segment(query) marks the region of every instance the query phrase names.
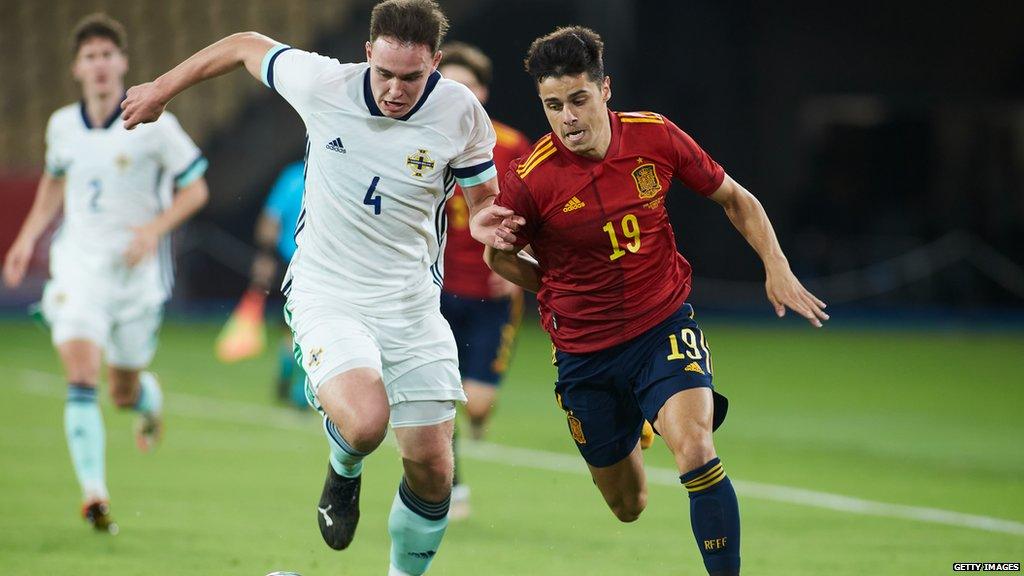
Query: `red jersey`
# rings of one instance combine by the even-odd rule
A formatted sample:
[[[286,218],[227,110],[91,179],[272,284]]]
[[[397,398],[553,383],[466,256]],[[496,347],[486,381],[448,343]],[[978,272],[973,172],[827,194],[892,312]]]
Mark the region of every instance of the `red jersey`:
[[[446,211],[448,223],[444,256],[444,291],[463,297],[488,299],[492,297],[488,285],[488,281],[491,271],[483,260],[484,246],[472,238],[469,228],[469,212],[467,204],[460,187],[456,186],[455,192],[446,205]],[[492,124],[496,133],[496,143],[493,152],[495,166],[501,170],[516,158],[528,154],[531,150],[529,139],[520,132],[492,119]]]
[[[629,340],[664,320],[684,303],[690,291],[691,266],[678,251],[664,201],[673,176],[700,195],[710,195],[722,185],[725,171],[692,138],[663,116],[653,113],[610,113],[611,141],[604,159],[595,162],[566,150],[558,138],[549,134],[539,140],[529,156],[512,165],[502,181],[496,204],[509,208],[525,218],[526,224],[518,234],[521,244],[530,244],[540,264],[541,286],[538,297],[542,323],[558,349],[572,354],[599,351]]]

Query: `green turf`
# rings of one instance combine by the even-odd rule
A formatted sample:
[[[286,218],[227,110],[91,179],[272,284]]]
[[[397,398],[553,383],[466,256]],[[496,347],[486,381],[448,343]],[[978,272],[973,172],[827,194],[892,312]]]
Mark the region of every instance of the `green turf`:
[[[308,576],[335,574],[385,574],[387,559],[386,516],[401,470],[390,440],[368,461],[365,474],[362,523],[353,549],[337,554],[320,543],[314,511],[327,460],[316,417],[273,406],[270,398],[274,355],[236,366],[218,365],[211,353],[217,325],[172,323],[165,328],[155,367],[169,393],[168,436],[156,455],[136,454],[130,434],[131,415],[103,405],[108,434],[108,477],[121,534],[113,538],[90,533],[77,514],[78,496],[61,430],[63,383],[46,335],[26,323],[0,323],[0,467],[0,561],[4,574],[234,574],[259,576],[273,570],[293,570]],[[729,420],[715,440],[731,477],[738,480],[796,487],[870,500],[1024,521],[1024,427],[1018,414],[1024,405],[1024,338],[1019,334],[976,334],[830,328],[818,332],[789,322],[776,326],[746,327],[704,322],[715,355],[716,385],[733,400]],[[686,498],[678,486],[652,485],[648,509],[635,525],[616,522],[585,475],[464,458],[461,466],[473,489],[474,516],[451,527],[431,574],[562,575],[703,574],[689,530]],[[762,575],[947,574],[955,561],[1022,561],[1024,536],[901,519],[860,515],[752,497],[741,492],[744,573]],[[526,328],[488,440],[498,444],[575,455],[562,414],[553,402],[549,344],[537,328]],[[670,455],[660,445],[646,454],[650,466],[672,468]]]

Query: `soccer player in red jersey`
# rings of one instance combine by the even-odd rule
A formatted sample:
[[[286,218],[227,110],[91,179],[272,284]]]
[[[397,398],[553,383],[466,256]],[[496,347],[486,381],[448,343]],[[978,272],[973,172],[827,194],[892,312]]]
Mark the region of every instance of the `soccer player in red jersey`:
[[[712,433],[725,417],[726,399],[713,391],[711,352],[687,302],[691,281],[691,266],[677,250],[664,202],[672,178],[678,178],[691,190],[720,204],[733,224],[759,255],[765,267],[767,296],[780,317],[790,307],[818,328],[827,317],[825,304],[805,289],[792,273],[762,206],[682,130],[662,115],[648,112],[626,113],[609,111],[610,82],[603,72],[601,38],[588,28],[562,28],[533,42],[524,64],[536,84],[552,133],[540,139],[531,154],[514,163],[502,181],[496,204],[526,219],[523,226],[499,233],[504,241],[486,249],[485,258],[494,271],[525,288],[537,291],[542,323],[553,339],[558,377],[555,394],[567,417],[570,431],[611,511],[623,522],[635,521],[646,505],[646,483],[638,441],[644,418],[651,422],[673,453],[690,501],[691,527],[710,575],[739,574],[740,522],[735,492],[712,443]],[[536,264],[516,253],[528,243]]]
[[[467,398],[466,411],[470,421],[470,435],[475,441],[483,438],[485,427],[496,401],[498,387],[508,366],[522,314],[523,296],[520,288],[490,270],[483,260],[484,246],[472,238],[469,227],[469,209],[460,187],[456,186],[454,194],[445,205],[448,224],[444,257],[444,281],[441,299],[441,311],[451,326],[458,349],[460,374]],[[451,42],[441,47],[442,57],[438,70],[445,77],[463,84],[485,105],[488,98],[492,71],[491,60],[476,47],[460,42]],[[503,168],[516,158],[531,152],[530,142],[524,134],[491,118],[497,139],[493,152],[495,165]],[[456,447],[456,465],[449,518],[456,521],[469,515],[469,486],[461,482]]]

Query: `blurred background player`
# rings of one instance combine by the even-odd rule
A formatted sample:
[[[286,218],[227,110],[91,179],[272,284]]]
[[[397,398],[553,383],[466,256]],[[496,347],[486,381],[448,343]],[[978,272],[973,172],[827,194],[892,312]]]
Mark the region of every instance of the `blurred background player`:
[[[256,223],[254,238],[258,250],[252,265],[250,294],[257,293],[262,296],[277,291],[279,262],[289,263],[296,249],[295,236],[296,225],[301,209],[304,183],[305,162],[301,160],[289,164],[283,169],[274,184]],[[300,408],[307,406],[304,390],[305,371],[296,363],[293,353],[293,344],[290,330],[286,330],[278,351],[278,366],[275,389],[278,400],[289,402]]]
[[[764,264],[767,296],[779,317],[790,307],[818,328],[827,318],[822,301],[806,290],[792,272],[762,205],[686,134],[665,117],[651,112],[621,113],[608,110],[612,84],[604,72],[602,39],[589,28],[561,28],[533,42],[524,61],[534,82],[552,132],[539,140],[533,152],[503,178],[497,204],[512,209],[527,222],[515,239],[519,248],[529,244],[536,261],[520,258],[516,251],[485,250],[488,263],[507,278],[538,293],[542,322],[553,340],[558,377],[555,392],[573,438],[610,510],[623,522],[634,522],[646,507],[647,489],[639,438],[645,421],[652,422],[674,455],[680,479],[689,494],[691,527],[707,571],[713,576],[738,576],[740,569],[740,520],[735,492],[714,447],[712,433],[725,417],[726,400],[713,391],[711,353],[690,306],[691,266],[676,249],[675,235],[664,204],[671,180],[678,178],[691,190],[718,203]]]
[[[471,238],[469,226],[469,210],[460,186],[456,186],[455,192],[446,205],[448,228],[445,252],[445,272],[440,310],[451,326],[458,348],[459,368],[467,400],[465,408],[470,424],[470,436],[475,441],[483,438],[488,420],[494,408],[499,384],[508,367],[523,311],[523,294],[520,288],[489,269],[483,259],[484,245]],[[443,46],[439,70],[444,77],[464,84],[485,106],[492,77],[492,61],[475,46],[453,41]],[[531,149],[529,140],[524,134],[491,118],[495,133],[494,162],[499,174],[503,174],[513,160],[528,153]],[[469,515],[469,486],[462,482],[458,465],[458,446],[455,442],[456,465],[449,517],[455,521]]]
[[[116,406],[137,411],[136,440],[140,450],[148,451],[161,435],[162,392],[154,375],[145,371],[155,353],[163,305],[171,293],[170,232],[200,209],[207,201],[206,160],[172,115],[166,114],[160,121],[135,132],[127,132],[118,120],[128,65],[125,30],[119,22],[96,13],[81,20],[72,33],[73,77],[81,85],[82,101],[58,109],[49,119],[46,135],[46,166],[31,209],[4,261],[4,283],[13,288],[21,283],[36,243],[64,206],[64,221],[51,247],[51,277],[43,293],[42,310],[68,379],[68,395],[63,416],[68,446],[83,497],[83,515],[97,530],[117,532],[111,517],[105,473],[105,432],[96,392],[102,358],[106,359],[111,398]]]

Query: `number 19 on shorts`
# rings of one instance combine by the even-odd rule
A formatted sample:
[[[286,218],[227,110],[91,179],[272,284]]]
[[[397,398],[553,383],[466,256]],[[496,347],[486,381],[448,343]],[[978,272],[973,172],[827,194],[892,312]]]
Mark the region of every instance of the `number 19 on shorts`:
[[[683,328],[678,335],[674,333],[668,335],[670,353],[666,357],[667,360],[699,361],[706,358],[706,365],[709,373],[713,373],[713,368],[709,349],[703,334],[698,335],[692,328]],[[680,341],[683,345],[681,350]]]

